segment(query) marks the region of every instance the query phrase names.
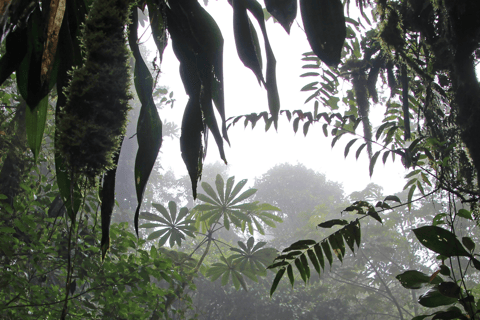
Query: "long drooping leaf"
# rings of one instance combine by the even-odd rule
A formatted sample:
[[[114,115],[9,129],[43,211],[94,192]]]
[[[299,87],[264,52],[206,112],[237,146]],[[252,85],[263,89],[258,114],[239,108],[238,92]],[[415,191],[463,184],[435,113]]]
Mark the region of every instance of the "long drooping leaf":
[[[264,15],[263,10],[261,6],[257,1],[253,0],[240,0],[243,1],[245,6],[253,15],[256,19],[261,29],[264,40],[265,47],[267,59],[266,78],[266,83],[267,95],[270,113],[271,113],[275,128],[277,128],[278,116],[280,109],[280,102],[278,90],[276,80],[276,60],[268,38],[268,35],[266,29]]]
[[[165,9],[166,4],[162,1],[155,2],[152,0],[147,0],[148,9],[150,24],[152,31],[153,37],[159,53],[161,63],[163,59],[163,53],[168,43],[168,38],[166,32]]]
[[[138,205],[135,213],[134,220],[135,230],[138,237],[138,225],[139,213],[148,179],[155,163],[162,141],[162,124],[153,100],[152,91],[153,93],[153,80],[149,71],[140,53],[137,41],[138,14],[135,7],[133,10],[133,19],[132,23],[129,27],[129,43],[135,58],[135,66],[134,73],[136,90],[142,105],[137,126],[137,133],[138,149],[135,164],[135,182]]]
[[[34,156],[35,162],[37,161],[43,136],[45,125],[48,106],[48,101],[47,92],[49,83],[42,83],[41,78],[41,72],[43,45],[41,41],[41,29],[42,25],[39,11],[38,9],[33,12],[28,25],[28,50],[16,71],[17,75],[17,87],[23,99],[27,102],[28,108],[26,115],[27,129],[27,136],[28,142]]]
[[[104,259],[110,244],[110,227],[111,219],[115,203],[115,189],[116,167],[118,163],[119,159],[119,151],[115,157],[114,161],[115,163],[115,167],[107,172],[104,176],[101,195],[101,225],[102,233],[101,244],[102,260]]]
[[[79,25],[84,21],[86,12],[84,7],[80,6],[74,9],[72,3],[67,2],[67,13],[63,19],[62,28],[60,29],[59,50],[63,53],[60,61],[57,82],[57,92],[58,96],[55,114],[55,122],[56,128],[58,127],[59,111],[66,103],[66,97],[64,89],[67,85],[70,78],[68,71],[74,66],[79,66],[82,62],[80,47],[80,42],[75,33],[79,29]],[[82,196],[78,182],[72,182],[65,167],[64,160],[58,152],[57,137],[55,134],[55,166],[57,182],[61,196],[69,216],[72,222],[74,221],[82,200]]]
[[[43,138],[48,108],[48,96],[45,96],[33,110],[31,108],[27,108],[26,113],[26,121],[27,137],[30,149],[31,149],[34,155],[34,161],[37,162],[38,157]]]
[[[233,14],[233,24],[235,41],[239,57],[246,67],[250,68],[256,76],[259,82],[265,84],[260,61],[261,61],[257,54],[259,50],[255,48],[256,43],[253,40],[254,28],[252,31],[252,24],[250,23],[246,8],[243,0],[232,0]]]
[[[266,9],[283,27],[287,33],[290,33],[290,29],[293,22],[297,14],[297,0],[288,0],[284,1],[274,0],[265,0]]]
[[[318,0],[314,1],[308,0],[300,0],[300,6],[303,23],[308,40],[312,49],[318,57],[329,66],[336,66],[340,62],[342,49],[346,36],[346,29],[344,12],[341,0]]]
[[[6,51],[0,59],[0,85],[17,69],[27,53],[28,49],[28,39],[27,28],[18,28],[9,34],[6,39]]]

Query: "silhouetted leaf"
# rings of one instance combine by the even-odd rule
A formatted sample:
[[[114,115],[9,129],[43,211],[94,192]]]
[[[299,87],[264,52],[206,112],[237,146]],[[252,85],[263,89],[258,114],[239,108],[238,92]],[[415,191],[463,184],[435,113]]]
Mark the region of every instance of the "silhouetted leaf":
[[[336,225],[347,225],[348,223],[348,221],[347,220],[339,219],[334,219],[318,224],[318,227],[326,228],[330,228]]]
[[[279,0],[266,0],[265,3],[267,11],[283,26],[287,33],[290,33],[290,28],[297,14],[297,1],[295,0],[277,1]]]
[[[136,10],[133,10],[133,20],[131,25],[129,25],[129,43],[135,59],[134,76],[135,87],[139,98],[142,104],[137,126],[137,133],[138,149],[135,164],[135,180],[136,192],[138,204],[135,212],[134,221],[135,230],[138,237],[138,222],[140,209],[148,179],[155,163],[162,141],[162,125],[152,96],[153,90],[153,80],[149,71],[140,53],[137,39],[138,15]]]
[[[329,66],[336,66],[340,62],[342,50],[346,35],[346,28],[342,2],[339,0],[320,0],[316,1],[304,0],[300,0],[300,8],[305,31],[308,40],[312,49],[319,58]]]

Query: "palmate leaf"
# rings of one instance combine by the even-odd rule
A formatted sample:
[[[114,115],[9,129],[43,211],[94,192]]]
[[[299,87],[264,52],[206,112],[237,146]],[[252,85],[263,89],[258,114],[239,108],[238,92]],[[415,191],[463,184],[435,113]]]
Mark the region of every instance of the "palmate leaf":
[[[264,232],[262,224],[259,220],[269,225],[275,226],[273,221],[281,221],[281,219],[266,211],[280,209],[268,204],[263,204],[259,205],[258,202],[243,202],[255,194],[256,189],[249,189],[238,195],[246,184],[247,180],[242,180],[234,186],[234,177],[228,178],[226,184],[221,176],[217,174],[215,185],[216,190],[209,184],[203,181],[202,186],[207,195],[199,193],[198,198],[205,203],[197,205],[193,211],[192,217],[199,221],[207,221],[206,227],[210,227],[213,223],[217,223],[223,219],[223,225],[229,231],[231,224],[244,231],[248,225],[248,231],[251,235],[256,230],[253,228],[254,224],[260,233]]]
[[[220,262],[212,264],[207,270],[205,274],[208,279],[209,277],[211,281],[214,281],[221,277],[221,285],[224,286],[228,283],[229,279],[231,278],[236,290],[239,290],[241,286],[247,292],[247,287],[245,281],[238,268],[238,264],[233,262],[232,256],[226,259],[222,257]]]
[[[152,203],[152,206],[159,211],[161,215],[156,215],[149,212],[142,212],[140,215],[140,219],[159,222],[161,223],[150,223],[142,224],[139,228],[152,228],[159,227],[162,229],[154,231],[148,235],[147,240],[153,240],[159,238],[159,246],[163,246],[168,240],[171,248],[176,244],[181,247],[182,240],[186,239],[185,235],[192,237],[196,236],[192,233],[197,229],[194,226],[194,220],[186,219],[188,214],[188,210],[185,206],[178,211],[175,202],[171,201],[168,204],[168,211],[162,204]]]

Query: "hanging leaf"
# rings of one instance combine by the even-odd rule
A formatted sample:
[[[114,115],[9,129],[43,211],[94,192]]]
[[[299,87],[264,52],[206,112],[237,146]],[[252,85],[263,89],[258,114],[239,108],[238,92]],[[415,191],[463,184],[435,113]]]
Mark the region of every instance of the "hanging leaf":
[[[238,54],[240,59],[244,64],[247,67],[253,71],[257,78],[257,80],[265,85],[265,81],[263,77],[260,59],[256,53],[261,51],[254,46],[259,45],[252,40],[256,37],[256,30],[251,28],[253,27],[249,19],[245,5],[242,0],[232,0],[233,15],[234,36]],[[255,36],[253,36],[254,32]]]
[[[119,160],[120,149],[116,155],[114,160],[115,166],[114,168],[106,172],[103,179],[103,183],[101,191],[101,222],[102,236],[101,240],[102,262],[105,258],[106,253],[109,248],[110,244],[110,227],[111,219],[113,211],[115,204],[115,188],[116,166]]]
[[[351,147],[358,139],[352,139],[352,140],[348,142],[345,148],[344,155],[345,159],[346,158],[348,154]]]
[[[7,35],[5,47],[6,51],[0,59],[0,85],[3,84],[6,79],[8,79],[13,72],[18,69],[18,68],[25,57],[28,51],[28,35],[27,28],[18,28]]]
[[[277,0],[266,0],[265,5],[268,12],[280,23],[287,33],[290,33],[290,29],[293,22],[297,14],[297,0],[285,0],[281,1]]]
[[[306,0],[300,0],[300,8],[305,31],[309,42],[312,49],[319,58],[329,66],[336,66],[340,62],[342,50],[346,36],[346,31],[345,18],[343,10],[343,6],[341,0],[320,0],[316,1]]]
[[[333,262],[333,258],[332,253],[330,247],[330,246],[327,241],[322,241],[321,244],[321,246],[326,257],[329,262],[330,266],[331,266]]]
[[[347,220],[339,219],[334,219],[318,224],[318,227],[325,228],[330,228],[336,225],[347,225],[348,223],[348,221]]]
[[[370,178],[373,174],[373,172],[375,164],[379,155],[380,155],[380,151],[377,151],[373,156],[370,161],[369,168],[369,170]]]
[[[133,10],[133,22],[129,27],[129,43],[135,59],[134,76],[135,87],[140,100],[142,104],[137,126],[137,133],[138,149],[135,162],[135,182],[137,198],[138,203],[135,214],[134,219],[135,230],[138,237],[138,219],[145,189],[162,143],[162,124],[158,115],[153,99],[153,80],[149,71],[140,53],[137,34],[138,22],[138,14],[136,10]]]
[[[48,105],[48,95],[43,98],[35,108],[27,108],[25,117],[26,117],[27,140],[34,156],[35,163],[37,162],[43,138],[44,130],[47,117]]]
[[[272,296],[276,289],[279,283],[285,272],[286,268],[283,268],[279,269],[275,277],[270,290],[270,296]],[[293,275],[293,270],[292,272],[292,277]],[[292,284],[292,280],[290,280],[291,282]]]
[[[153,36],[154,41],[158,50],[160,57],[160,63],[163,59],[163,53],[168,43],[168,38],[166,32],[166,22],[164,18],[165,16],[164,9],[165,11],[165,4],[163,1],[155,2],[152,0],[147,0],[148,10],[151,28]]]

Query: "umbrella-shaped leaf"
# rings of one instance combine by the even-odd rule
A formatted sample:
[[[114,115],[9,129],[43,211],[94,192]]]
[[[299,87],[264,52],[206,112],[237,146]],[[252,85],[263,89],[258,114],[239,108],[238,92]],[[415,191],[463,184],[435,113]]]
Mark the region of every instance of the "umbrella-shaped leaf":
[[[230,196],[231,191],[232,193],[233,184],[234,186],[235,177],[233,176],[227,179],[225,194],[225,202],[227,202]]]
[[[169,209],[172,223],[175,223],[176,221],[177,207],[175,202],[174,201],[170,201],[168,204]]]
[[[252,219],[256,227],[258,232],[262,235],[265,235],[265,232],[263,226],[259,223],[255,217],[252,217]]]
[[[199,200],[200,200],[207,203],[211,204],[215,206],[219,206],[219,203],[216,202],[212,199],[200,193],[197,196]]]
[[[164,229],[169,231],[161,237],[158,244],[159,247],[163,246],[165,244],[172,232],[172,229]]]
[[[207,194],[215,201],[219,204],[221,204],[224,202],[221,202],[214,190],[208,183],[204,182],[202,183],[202,187]]]
[[[250,253],[252,248],[253,248],[254,240],[253,236],[251,237],[247,240],[247,244],[248,250]]]
[[[224,181],[220,174],[217,174],[215,183],[216,185],[217,192],[220,198],[221,202],[221,203],[225,203],[225,198],[224,185]]]
[[[257,189],[248,189],[239,196],[230,202],[229,205],[233,205],[242,201],[254,195],[257,191]]]
[[[173,222],[169,213],[165,207],[163,205],[155,203],[152,203],[152,206],[162,214],[162,215],[170,224],[173,223]]]
[[[150,223],[147,223],[140,225],[139,228],[150,228],[162,227],[166,226],[162,224]]]
[[[227,203],[231,203],[230,202],[241,190],[244,187],[248,180],[246,179],[244,179],[242,180],[236,184],[233,190],[227,200]]]
[[[156,239],[163,235],[168,231],[171,229],[165,228],[167,229],[163,229],[152,232],[147,238],[147,240],[151,240]]]

